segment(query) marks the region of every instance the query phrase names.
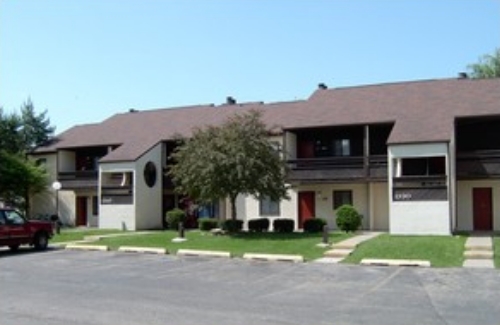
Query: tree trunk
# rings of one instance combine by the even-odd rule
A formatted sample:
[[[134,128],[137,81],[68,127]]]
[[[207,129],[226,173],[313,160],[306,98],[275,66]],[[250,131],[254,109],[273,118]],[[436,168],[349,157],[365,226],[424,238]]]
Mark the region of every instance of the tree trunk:
[[[25,216],[30,219],[31,217],[31,206],[29,190],[26,190],[25,193],[24,197],[25,201]]]
[[[231,212],[231,216],[232,220],[236,220],[237,218],[236,201],[237,195],[232,195],[230,196]]]

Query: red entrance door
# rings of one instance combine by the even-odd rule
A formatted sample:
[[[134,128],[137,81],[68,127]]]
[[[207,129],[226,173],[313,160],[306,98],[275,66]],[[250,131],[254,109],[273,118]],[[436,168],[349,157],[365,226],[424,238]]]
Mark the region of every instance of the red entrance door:
[[[298,192],[298,204],[299,224],[299,228],[302,229],[305,221],[314,217],[315,215],[315,191],[308,191],[304,192]]]
[[[77,197],[76,200],[76,218],[75,223],[76,221],[76,226],[87,226],[87,197]]]
[[[474,230],[483,231],[492,231],[492,188],[473,188],[473,224]]]

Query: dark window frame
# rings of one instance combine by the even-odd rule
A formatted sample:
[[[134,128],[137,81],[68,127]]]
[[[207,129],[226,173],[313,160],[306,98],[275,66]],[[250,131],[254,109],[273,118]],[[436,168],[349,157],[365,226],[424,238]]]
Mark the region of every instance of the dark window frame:
[[[337,209],[341,206],[346,204],[353,205],[353,191],[351,190],[334,190],[332,195],[333,197],[333,209],[335,210]]]
[[[280,216],[280,201],[274,201],[269,198],[270,197],[264,196],[259,199],[259,215],[262,216]]]
[[[94,216],[98,216],[99,212],[99,201],[98,196],[92,196],[92,215]]]

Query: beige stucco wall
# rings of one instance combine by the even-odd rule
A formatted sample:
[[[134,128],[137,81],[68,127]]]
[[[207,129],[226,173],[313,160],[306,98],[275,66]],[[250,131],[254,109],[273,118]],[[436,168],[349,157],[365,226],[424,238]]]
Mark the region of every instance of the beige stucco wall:
[[[289,132],[285,132],[285,147],[286,145],[285,151],[286,159],[296,159],[297,148],[297,144],[296,135],[293,133]]]
[[[31,197],[31,211],[29,212],[30,216],[34,217],[38,214],[47,214],[51,215],[56,213],[55,198],[55,192],[52,188],[52,184],[56,179],[57,172],[56,157],[56,153],[44,155],[37,155],[30,158],[34,160],[43,159],[47,160],[45,165],[48,175],[48,179],[47,186],[45,191]]]
[[[331,230],[332,229],[338,229],[336,222],[336,215],[333,209],[333,191],[338,190],[351,190],[352,192],[353,205],[360,214],[364,215],[362,228],[367,229],[369,226],[369,218],[367,194],[367,184],[313,184],[311,185],[303,185],[298,188],[299,191],[316,191],[316,217],[320,217],[326,219]],[[294,209],[298,209],[297,204]]]
[[[71,172],[75,171],[76,162],[75,161],[75,152],[71,151],[61,150],[58,153],[58,163],[57,161],[58,167],[60,172]]]
[[[280,215],[276,216],[261,216],[259,213],[259,201],[251,196],[239,196],[237,202],[237,208],[238,218],[246,221],[257,218],[264,217],[269,218],[272,225],[272,220],[276,218],[290,218],[295,220],[296,228],[298,227],[298,191],[312,191],[316,192],[315,201],[316,217],[320,217],[326,219],[329,225],[330,229],[337,229],[335,218],[337,218],[333,209],[333,191],[338,190],[351,190],[353,194],[353,206],[364,216],[362,228],[365,229],[383,230],[387,231],[389,228],[389,217],[388,206],[389,204],[387,183],[373,183],[369,184],[320,184],[302,185],[289,190],[290,199],[280,201]],[[369,206],[368,186],[370,186],[372,201],[371,210]],[[244,223],[246,228],[247,222]]]
[[[462,230],[469,231],[473,230],[473,188],[492,188],[493,222],[493,230],[500,231],[500,199],[500,180],[477,180],[475,181],[457,181],[457,230]]]
[[[295,225],[297,229],[297,195],[294,190],[289,190],[290,200],[283,199],[280,203],[280,215],[260,215],[260,201],[252,196],[245,196],[239,195],[237,202],[238,211],[237,209],[238,219],[245,220],[244,229],[247,229],[247,224],[248,220],[267,217],[270,221],[270,229],[272,229],[273,220],[277,218],[287,218],[295,220]]]
[[[388,187],[388,183],[370,183],[370,189],[372,192],[372,210],[371,208],[372,216],[372,230],[389,231],[389,206]]]

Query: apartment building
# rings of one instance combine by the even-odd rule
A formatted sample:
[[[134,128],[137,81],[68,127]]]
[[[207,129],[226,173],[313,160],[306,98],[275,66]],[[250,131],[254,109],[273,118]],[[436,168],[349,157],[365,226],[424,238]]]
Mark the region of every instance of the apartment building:
[[[262,111],[264,122],[271,127],[280,127],[269,140],[281,144],[289,166],[290,200],[275,202],[240,196],[237,201],[238,216],[243,219],[284,217],[294,219],[298,230],[308,218],[320,217],[327,219],[331,227],[335,229],[335,209],[346,202],[353,205],[363,214],[363,229],[384,230],[396,234],[449,234],[455,231],[500,231],[500,79],[473,80],[462,77],[455,79],[429,80],[329,89],[323,84],[306,100],[266,104],[260,103],[239,104],[231,98],[223,105],[209,105],[142,111],[133,110],[115,115],[100,123],[76,126],[58,135],[51,144],[37,149],[33,157],[45,162],[52,181],[58,180],[62,186],[58,193],[59,215],[68,224],[133,230],[163,228],[165,211],[177,206],[187,209],[193,226],[197,217],[224,217],[229,215],[227,199],[204,207],[174,193],[172,182],[165,174],[177,135],[189,136],[193,128],[222,123],[229,115],[254,109]],[[56,203],[56,191],[49,189],[44,193],[33,198],[33,210],[39,213],[53,213]]]

